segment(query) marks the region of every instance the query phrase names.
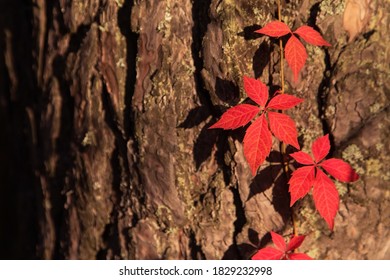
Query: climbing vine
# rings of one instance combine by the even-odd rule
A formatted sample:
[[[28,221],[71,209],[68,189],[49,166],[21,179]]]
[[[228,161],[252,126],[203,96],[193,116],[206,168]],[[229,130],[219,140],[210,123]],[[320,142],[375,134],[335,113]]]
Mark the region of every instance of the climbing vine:
[[[219,128],[227,130],[234,129],[248,125],[243,141],[244,154],[254,177],[271,152],[272,146],[272,134],[282,143],[280,151],[283,156],[284,171],[289,178],[288,185],[290,196],[290,206],[292,207],[296,201],[306,196],[311,189],[316,209],[326,222],[330,229],[334,230],[334,220],[339,207],[339,195],[334,182],[331,177],[345,183],[354,182],[359,179],[359,175],[355,172],[349,164],[340,159],[326,158],[331,148],[328,134],[316,139],[312,144],[311,155],[302,151],[298,141],[298,134],[295,121],[288,115],[283,112],[298,105],[305,100],[285,92],[285,86],[283,65],[284,57],[294,76],[294,81],[298,81],[298,77],[307,60],[307,52],[302,41],[315,46],[324,47],[331,46],[320,33],[310,26],[304,25],[292,31],[288,25],[281,21],[281,8],[280,1],[278,1],[278,19],[270,22],[255,32],[272,37],[279,38],[281,82],[280,89],[273,93],[271,99],[267,86],[261,81],[247,76],[243,77],[244,90],[249,98],[255,105],[244,103],[235,106],[227,110],[215,124],[209,128],[214,129]],[[252,259],[311,259],[308,255],[294,252],[304,240],[304,235],[298,235],[294,212],[292,218],[293,228],[292,237],[288,244],[285,243],[284,238],[275,232],[270,232],[275,248],[269,247],[260,249],[253,255]],[[296,151],[287,155],[287,145],[291,146]],[[293,171],[290,164],[294,162],[301,166]],[[285,46],[282,39],[286,39]]]

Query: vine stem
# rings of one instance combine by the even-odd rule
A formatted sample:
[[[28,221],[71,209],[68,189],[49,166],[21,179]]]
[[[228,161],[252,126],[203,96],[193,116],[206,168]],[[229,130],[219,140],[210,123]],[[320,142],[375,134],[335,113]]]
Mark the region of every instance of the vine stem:
[[[280,55],[280,70],[281,88],[281,93],[284,94],[285,92],[284,72],[284,50],[282,40],[283,39],[279,39]],[[278,20],[281,21],[282,21],[281,14],[281,5],[280,0],[277,0],[278,10]]]
[[[281,94],[285,94],[284,63],[284,51],[282,39],[280,37],[279,41],[280,57],[280,70],[281,90]],[[289,176],[289,164],[288,157],[286,149],[286,145],[283,141],[281,144],[281,151],[283,159],[283,165],[284,171],[287,177],[288,180]],[[297,225],[294,210],[294,208],[291,208],[292,212],[291,213],[291,217],[293,229],[293,235],[297,237]],[[281,1],[277,0],[278,16],[278,20],[282,22],[281,11]]]

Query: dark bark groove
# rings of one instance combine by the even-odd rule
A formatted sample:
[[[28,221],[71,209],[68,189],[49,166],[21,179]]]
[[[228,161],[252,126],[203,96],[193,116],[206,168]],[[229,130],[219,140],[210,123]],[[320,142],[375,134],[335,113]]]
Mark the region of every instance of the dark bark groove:
[[[136,1],[130,0],[68,0],[60,1],[34,0],[1,0],[0,14],[0,126],[3,136],[0,141],[0,258],[29,259],[249,259],[256,249],[270,242],[270,230],[289,235],[291,231],[288,186],[280,165],[279,143],[275,142],[273,152],[254,178],[243,155],[242,141],[245,129],[222,131],[208,129],[226,109],[246,99],[241,80],[244,75],[262,79],[273,91],[279,87],[279,56],[276,41],[253,32],[275,17],[275,1],[241,0],[234,1],[204,0],[185,1],[161,0]],[[359,8],[366,18],[356,17],[352,1],[282,1],[286,23],[295,28],[301,24],[308,24],[323,34],[332,44],[331,48],[307,47],[309,57],[297,83],[292,82],[292,72],[286,67],[287,91],[305,99],[304,103],[288,113],[296,120],[302,146],[307,150],[315,138],[327,133],[331,134],[332,154],[351,163],[362,179],[354,185],[337,184],[342,200],[334,234],[328,232],[325,224],[315,211],[311,198],[305,198],[296,205],[299,233],[308,235],[302,249],[314,258],[335,259],[385,259],[390,257],[386,246],[388,242],[389,206],[386,196],[390,175],[386,164],[389,160],[389,81],[388,30],[389,14],[383,0],[363,1]]]

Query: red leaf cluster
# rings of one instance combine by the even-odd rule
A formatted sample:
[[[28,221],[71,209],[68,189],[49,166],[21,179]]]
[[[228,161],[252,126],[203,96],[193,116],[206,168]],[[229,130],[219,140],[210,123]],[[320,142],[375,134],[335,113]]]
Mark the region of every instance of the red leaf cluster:
[[[288,244],[287,244],[282,236],[274,232],[271,232],[271,235],[275,248],[271,247],[267,247],[260,250],[252,256],[252,260],[312,260],[312,258],[307,255],[303,253],[296,253],[292,251],[296,250],[301,245],[305,238],[302,234],[301,236],[296,236],[292,237]]]
[[[244,88],[249,98],[253,100],[258,106],[246,104],[241,104],[228,109],[221,117],[219,121],[209,128],[235,129],[239,127],[247,125],[252,119],[256,119],[248,128],[244,137],[244,153],[252,171],[252,174],[255,175],[259,167],[264,161],[270,152],[272,144],[272,134],[281,141],[294,147],[299,149],[297,137],[298,135],[295,123],[289,116],[278,112],[269,111],[270,109],[277,110],[284,110],[289,109],[301,103],[304,100],[288,94],[280,94],[275,96],[267,103],[269,97],[269,93],[265,84],[258,80],[244,76]]]
[[[324,40],[320,33],[315,30],[311,27],[303,25],[293,32],[290,29],[286,24],[280,21],[274,21],[269,23],[262,28],[254,32],[267,35],[271,37],[281,37],[286,35],[291,34],[291,36],[288,40],[285,47],[285,55],[288,65],[292,69],[294,76],[295,82],[298,78],[298,75],[305,63],[307,58],[307,53],[305,48],[296,35],[308,43],[312,45],[319,46],[331,46],[328,42]]]
[[[306,153],[301,151],[290,154],[296,161],[304,166],[299,168],[293,172],[289,182],[289,190],[291,197],[290,207],[299,199],[304,197],[313,187],[313,197],[315,204],[317,210],[327,223],[329,228],[333,230],[334,224],[334,218],[338,210],[339,204],[339,197],[338,192],[332,180],[324,173],[323,169],[336,179],[342,182],[353,182],[359,179],[359,176],[349,164],[340,159],[333,158],[324,160],[330,149],[329,134],[315,140],[312,145],[312,153],[313,157]]]

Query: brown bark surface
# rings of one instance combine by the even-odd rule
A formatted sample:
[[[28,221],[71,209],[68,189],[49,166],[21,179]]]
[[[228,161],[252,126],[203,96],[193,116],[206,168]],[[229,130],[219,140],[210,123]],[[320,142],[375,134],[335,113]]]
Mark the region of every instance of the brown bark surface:
[[[287,178],[276,163],[281,161],[277,140],[268,161],[253,178],[242,152],[243,129],[228,132],[207,129],[226,109],[246,98],[242,85],[243,75],[259,78],[273,90],[280,84],[280,62],[278,42],[252,32],[275,18],[276,1],[242,0],[140,0],[59,0],[2,0],[0,16],[0,123],[2,134],[0,145],[0,242],[2,258],[75,259],[247,259],[270,239],[267,233],[272,230],[288,235],[292,233]],[[285,64],[287,91],[305,99],[304,103],[288,113],[297,121],[301,145],[306,152],[314,139],[326,133],[331,135],[332,155],[348,161],[362,177],[356,184],[337,184],[341,197],[340,210],[335,221],[335,230],[332,234],[316,212],[310,195],[294,206],[299,233],[308,235],[302,250],[318,259],[390,259],[389,241],[390,130],[389,99],[390,95],[389,6],[387,0],[283,1],[283,20],[292,28],[307,24],[320,31],[331,44],[330,48],[307,47],[309,57],[297,83],[293,83],[292,74]]]

